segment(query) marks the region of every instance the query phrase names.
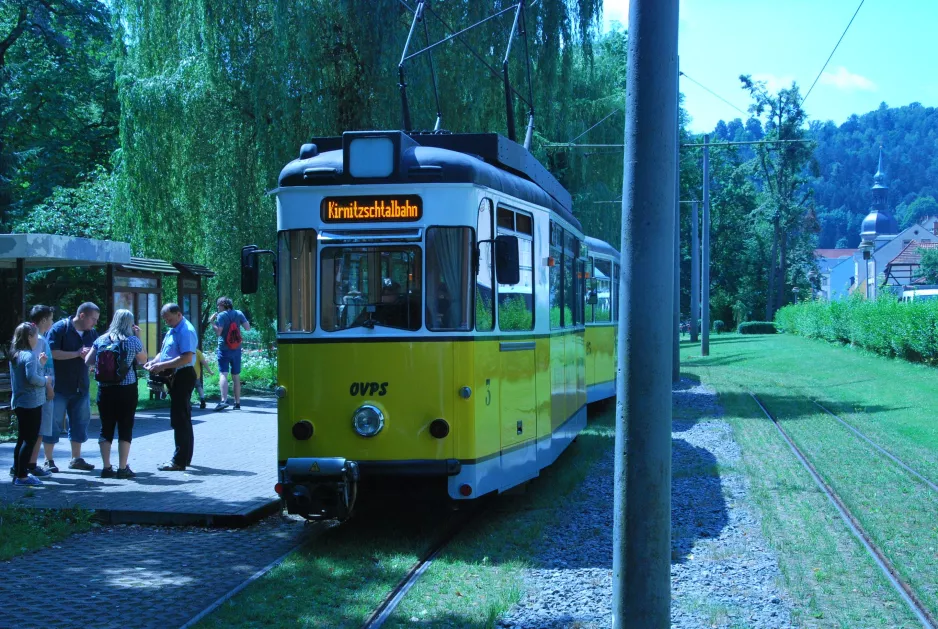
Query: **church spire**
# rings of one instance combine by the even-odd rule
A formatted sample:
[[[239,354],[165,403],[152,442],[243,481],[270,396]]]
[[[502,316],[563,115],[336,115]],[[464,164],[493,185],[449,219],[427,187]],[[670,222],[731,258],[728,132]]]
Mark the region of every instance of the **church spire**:
[[[878,167],[873,179],[874,183],[871,189],[872,195],[872,204],[871,211],[864,220],[861,227],[861,240],[871,242],[884,235],[894,235],[898,233],[899,229],[895,219],[886,212],[886,208],[888,188],[884,183],[885,176],[883,170],[883,149],[880,145]]]

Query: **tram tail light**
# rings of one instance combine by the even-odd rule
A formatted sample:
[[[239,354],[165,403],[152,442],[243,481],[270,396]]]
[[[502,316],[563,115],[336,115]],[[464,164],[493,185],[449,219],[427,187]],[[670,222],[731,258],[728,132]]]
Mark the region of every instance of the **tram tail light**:
[[[468,484],[464,484],[459,487],[459,492],[461,496],[466,497],[470,496],[472,493],[472,487]]]
[[[283,485],[279,482],[275,484],[274,489],[275,493],[279,496],[280,495],[282,495],[283,489]]]

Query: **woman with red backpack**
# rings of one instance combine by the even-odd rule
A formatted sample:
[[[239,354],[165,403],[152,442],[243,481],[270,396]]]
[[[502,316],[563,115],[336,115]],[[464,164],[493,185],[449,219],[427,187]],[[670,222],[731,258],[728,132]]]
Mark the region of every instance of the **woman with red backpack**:
[[[219,385],[221,400],[214,410],[221,411],[228,407],[228,373],[230,368],[234,386],[234,410],[240,410],[241,385],[240,378],[242,352],[241,347],[242,341],[241,328],[248,332],[251,328],[249,322],[241,311],[234,309],[232,300],[227,297],[220,297],[217,301],[217,312],[213,314],[209,320],[218,336],[218,347],[217,352],[219,375]]]
[[[148,357],[138,336],[139,329],[134,323],[133,313],[126,309],[116,310],[108,331],[97,338],[85,359],[86,364],[93,367],[98,387],[97,402],[101,423],[99,443],[103,465],[101,478],[132,479],[136,474],[127,466],[138,397],[138,389],[135,365],[144,365]],[[110,462],[111,448],[116,427],[119,440],[119,465],[116,473]]]

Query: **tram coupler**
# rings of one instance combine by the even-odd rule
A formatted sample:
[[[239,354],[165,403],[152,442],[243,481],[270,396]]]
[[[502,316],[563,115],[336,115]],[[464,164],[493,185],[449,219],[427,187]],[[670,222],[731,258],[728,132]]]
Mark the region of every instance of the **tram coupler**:
[[[281,491],[280,495],[286,504],[288,513],[302,516],[308,519],[316,520],[337,519],[341,521],[352,516],[357,495],[359,472],[357,463],[340,457],[328,458],[300,458],[288,459],[285,465],[280,468]]]

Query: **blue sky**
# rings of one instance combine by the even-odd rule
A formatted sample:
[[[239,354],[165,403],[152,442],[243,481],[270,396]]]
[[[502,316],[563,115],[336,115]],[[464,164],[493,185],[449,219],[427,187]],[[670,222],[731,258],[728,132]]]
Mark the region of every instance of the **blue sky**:
[[[750,102],[737,77],[743,73],[768,82],[771,89],[789,85],[795,79],[804,94],[813,82],[860,2],[855,0],[680,0],[680,62],[682,71],[745,111]],[[804,106],[811,120],[831,120],[840,125],[853,113],[861,114],[876,109],[883,100],[890,106],[902,106],[916,101],[926,106],[938,106],[938,2],[934,0],[866,0],[846,35]],[[685,97],[685,106],[692,117],[691,130],[696,132],[711,131],[718,120],[744,116],[683,77],[680,88]],[[629,0],[604,0],[604,20],[608,29],[615,20],[627,27]]]

